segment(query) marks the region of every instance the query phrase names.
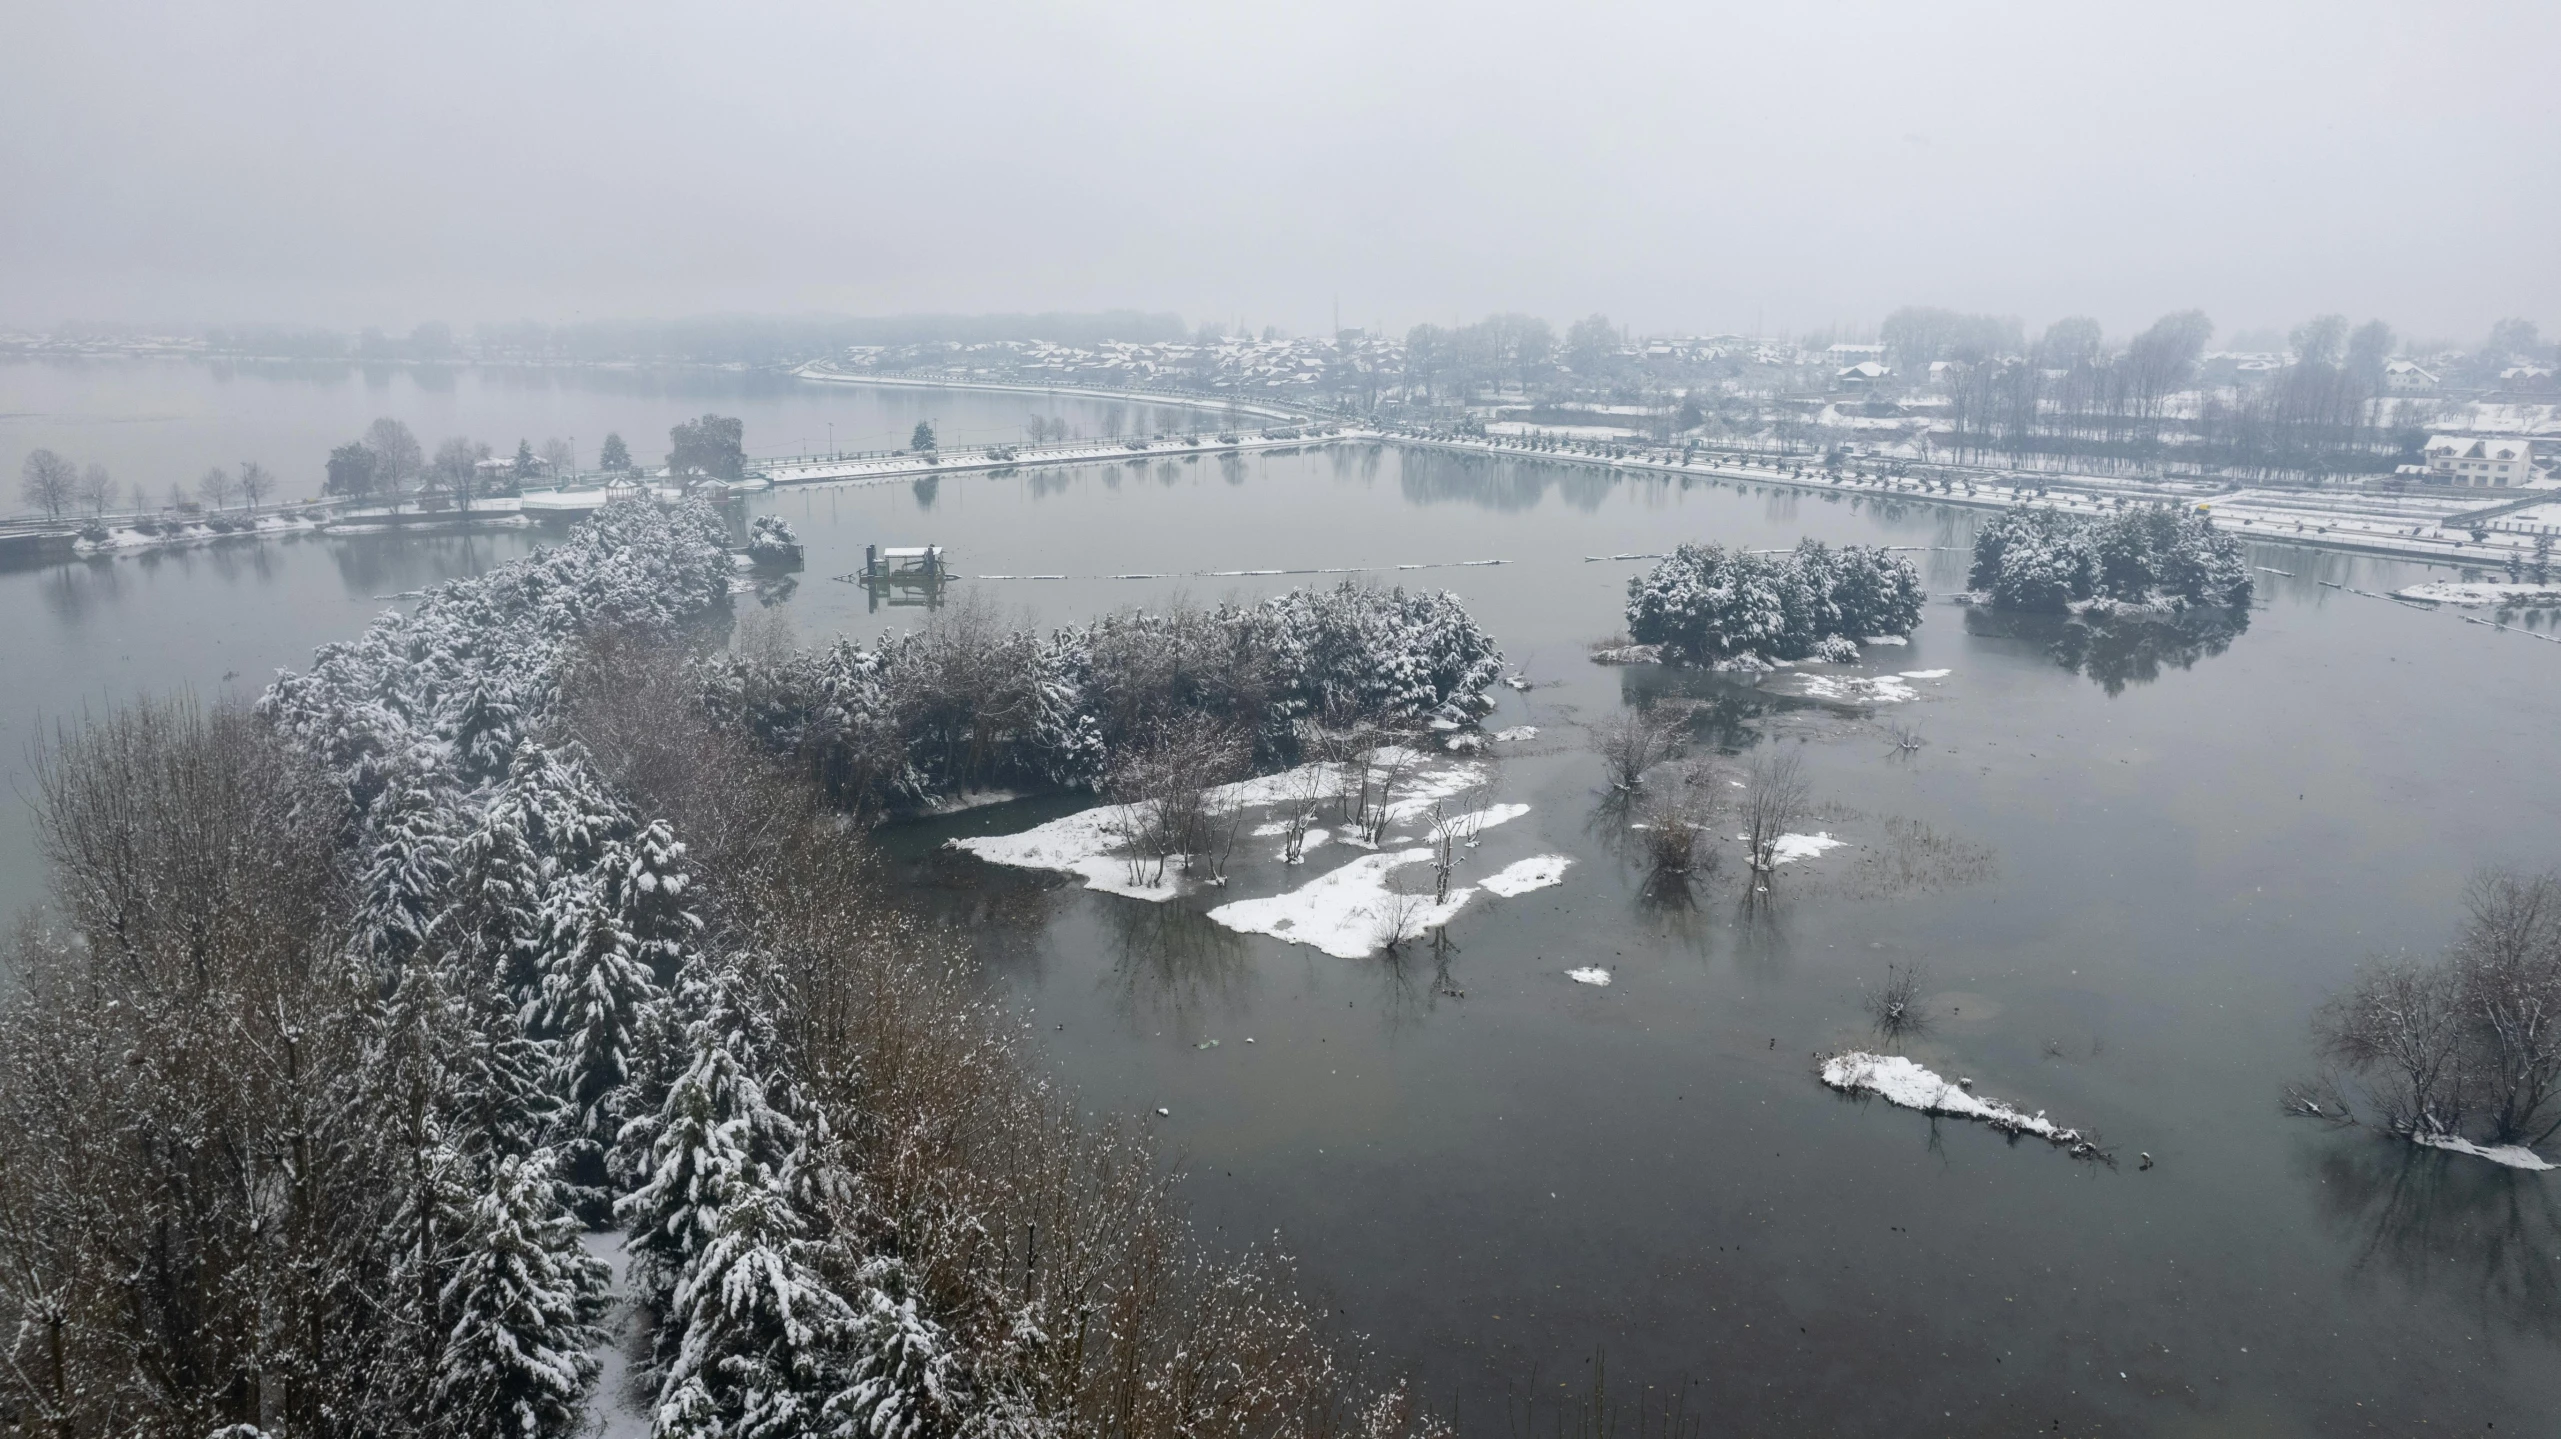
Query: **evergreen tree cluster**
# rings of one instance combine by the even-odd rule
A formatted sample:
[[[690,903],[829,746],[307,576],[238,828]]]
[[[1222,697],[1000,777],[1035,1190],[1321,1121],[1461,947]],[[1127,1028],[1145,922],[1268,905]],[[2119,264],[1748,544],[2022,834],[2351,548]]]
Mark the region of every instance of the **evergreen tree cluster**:
[[[1998,608],[2055,612],[2095,598],[2131,604],[2171,601],[2194,605],[2236,607],[2247,605],[2253,586],[2240,539],[2215,527],[2206,513],[2164,506],[2130,507],[2102,517],[2075,516],[2057,510],[2022,506],[2005,511],[1980,527],[1974,544],[1970,583]]]
[[[0,1423],[67,1435],[571,1435],[588,1422],[611,1274],[581,1229],[624,1229],[631,1297],[647,1321],[651,1428],[666,1439],[1235,1434],[1403,1439],[1433,1429],[1402,1409],[1363,1407],[1328,1344],[1265,1263],[1214,1263],[1191,1249],[1149,1152],[1082,1131],[1035,1073],[1017,1067],[974,986],[920,931],[867,899],[864,851],[740,737],[724,750],[689,669],[630,728],[656,749],[617,748],[590,687],[637,683],[723,601],[727,570],[711,513],[620,502],[530,559],[444,587],[271,686],[255,711],[140,705],[66,736],[44,765],[43,817],[65,934],[23,933],[10,960],[21,987],[0,1002]],[[1491,678],[1492,653],[1468,626],[1463,644],[1420,642],[1387,680],[1291,675],[1293,703],[1444,703]],[[1280,602],[1261,620],[1316,666],[1420,621],[1465,616],[1443,599]],[[1062,695],[1085,695],[1096,632],[1142,648],[1159,632],[1130,623],[1062,639],[945,643],[949,686],[1054,649]],[[935,766],[1023,720],[939,692]],[[710,883],[679,822],[733,861]],[[1104,717],[1066,705],[1079,744],[1104,745]],[[1233,626],[1176,629],[1201,645]]]
[[[1783,554],[1760,554],[1718,545],[1683,545],[1648,573],[1629,579],[1626,615],[1629,635],[1639,644],[1660,645],[1666,658],[1693,664],[1711,664],[1744,657],[1766,660],[1855,660],[1858,639],[1908,634],[1919,622],[1924,593],[1911,563],[1877,546],[1830,547],[1809,538]]]
[[[1092,788],[1119,755],[1166,719],[1205,714],[1253,736],[1261,765],[1292,762],[1300,720],[1418,723],[1432,716],[1473,718],[1501,673],[1501,654],[1454,596],[1347,583],[1330,590],[1296,590],[1253,604],[1159,613],[1127,612],[1045,634],[1008,628],[965,608],[917,632],[887,636],[869,648],[842,639],[824,648],[776,653],[732,652],[703,662],[698,673],[704,702],[715,723],[806,763],[838,801],[860,808],[913,804],[981,785]]]

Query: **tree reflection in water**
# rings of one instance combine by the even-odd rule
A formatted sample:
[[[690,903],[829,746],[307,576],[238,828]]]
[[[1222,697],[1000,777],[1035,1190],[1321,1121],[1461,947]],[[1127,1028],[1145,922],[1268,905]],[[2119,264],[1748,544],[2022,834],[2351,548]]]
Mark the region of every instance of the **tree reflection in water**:
[[[2220,655],[2249,627],[2247,608],[2200,607],[2177,611],[2063,615],[2013,612],[1977,606],[1967,609],[1965,623],[1969,635],[2040,643],[2059,666],[2095,681],[2112,697],[2131,684],[2147,684],[2159,679],[2165,667],[2189,669],[2202,659]]]
[[[1117,988],[1121,1011],[1129,1020],[1180,1026],[1212,1014],[1235,1016],[1244,1013],[1254,977],[1245,938],[1210,920],[1205,913],[1177,900],[1158,904],[1114,899],[1099,906],[1116,947],[1113,965],[1105,982]]]
[[[2357,1134],[2343,1136],[2316,1162],[2324,1217],[2353,1243],[2351,1274],[2363,1282],[2386,1276],[2421,1294],[2444,1288],[2477,1304],[2485,1317],[2546,1338],[2561,1338],[2561,1194],[2544,1174],[2518,1171],[2463,1156]]]

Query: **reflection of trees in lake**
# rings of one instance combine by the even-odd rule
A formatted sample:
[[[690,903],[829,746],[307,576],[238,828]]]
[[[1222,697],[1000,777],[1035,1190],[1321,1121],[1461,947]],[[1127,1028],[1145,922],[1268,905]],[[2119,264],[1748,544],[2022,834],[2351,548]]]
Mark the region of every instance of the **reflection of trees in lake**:
[[[1670,698],[1689,702],[1689,732],[1692,739],[1725,753],[1738,753],[1760,741],[1759,720],[1781,711],[1819,709],[1815,701],[1763,691],[1746,678],[1694,667],[1639,665],[1621,669],[1621,698],[1628,705],[1643,709]]]
[[[326,541],[348,592],[371,597],[422,589],[446,579],[480,574],[498,563],[517,558],[540,540],[522,531],[503,536],[477,535],[408,536],[388,535],[335,538]],[[275,543],[310,542],[283,540]]]
[[[2361,1280],[2386,1276],[2421,1294],[2439,1289],[2477,1304],[2484,1317],[2547,1337],[2561,1337],[2561,1194],[2540,1174],[2512,1170],[2475,1159],[2363,1135],[2344,1135],[2316,1163],[2323,1217],[2355,1243],[2350,1272]]]
[[[75,624],[86,619],[93,610],[115,601],[122,592],[121,573],[113,559],[92,559],[57,566],[44,576],[40,589],[46,606],[60,621]]]
[[[1458,502],[1507,513],[1529,510],[1541,502],[1561,468],[1475,454],[1415,449],[1400,453],[1399,493],[1409,504],[1422,505]]]
[[[2196,607],[2180,611],[2151,611],[2058,615],[2003,611],[1977,606],[1966,610],[1968,634],[2040,643],[2061,667],[2091,678],[2113,697],[2130,685],[2157,681],[2165,667],[2184,669],[2223,652],[2249,625],[2249,612],[2246,608]]]
[[[1109,981],[1119,988],[1122,1011],[1133,1019],[1145,1014],[1178,1021],[1195,1020],[1213,1011],[1231,1014],[1242,1011],[1253,977],[1245,938],[1208,919],[1206,914],[1175,901],[1160,904],[1114,900],[1100,906],[1117,949]]]

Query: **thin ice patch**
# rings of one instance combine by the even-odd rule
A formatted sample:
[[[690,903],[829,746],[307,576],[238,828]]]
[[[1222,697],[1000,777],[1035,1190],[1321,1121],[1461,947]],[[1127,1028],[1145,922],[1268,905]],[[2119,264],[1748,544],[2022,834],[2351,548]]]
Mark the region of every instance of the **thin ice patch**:
[[[1570,969],[1564,972],[1568,978],[1577,983],[1599,987],[1608,987],[1612,982],[1612,974],[1608,969],[1596,966]]]

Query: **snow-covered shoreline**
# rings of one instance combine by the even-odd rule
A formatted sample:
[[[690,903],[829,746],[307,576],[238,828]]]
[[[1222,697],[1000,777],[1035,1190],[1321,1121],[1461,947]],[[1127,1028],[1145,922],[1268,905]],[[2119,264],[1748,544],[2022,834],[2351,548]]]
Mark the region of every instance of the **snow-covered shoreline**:
[[[2471,608],[2561,606],[2561,585],[2547,584],[2443,581],[2417,584],[2394,591],[2391,597],[2404,600]]]

